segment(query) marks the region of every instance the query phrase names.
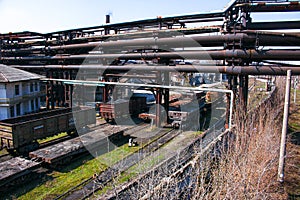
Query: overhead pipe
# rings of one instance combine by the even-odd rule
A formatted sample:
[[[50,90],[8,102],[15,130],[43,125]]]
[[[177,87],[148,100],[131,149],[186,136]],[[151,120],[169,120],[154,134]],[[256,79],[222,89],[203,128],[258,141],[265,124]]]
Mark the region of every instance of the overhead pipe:
[[[117,41],[98,43],[91,45],[87,45],[87,47],[100,48],[106,48],[127,47],[133,47],[162,46],[166,46],[170,48],[183,47],[193,47],[198,46],[207,47],[222,46],[226,43],[230,43],[235,42],[247,45],[251,44],[253,45],[257,41],[259,41],[259,44],[263,46],[300,46],[300,37],[283,34],[279,35],[260,33],[262,34],[257,33],[251,34],[237,33],[235,34],[218,35],[202,36],[183,37],[157,38],[152,38],[140,40],[131,40]],[[74,46],[66,46],[62,46],[62,49],[74,48]],[[80,47],[84,47],[83,43]],[[59,46],[54,48],[60,48]]]
[[[300,5],[298,1],[294,2],[278,2],[270,3],[266,2],[252,3],[245,3],[237,4],[236,7],[243,7],[252,12],[287,12],[296,11],[300,11]]]
[[[113,61],[118,60],[142,60],[165,59],[169,60],[172,59],[182,59],[205,60],[224,60],[226,59],[236,61],[252,61],[273,60],[300,61],[300,50],[245,50],[237,49],[235,50],[222,50],[200,51],[186,51],[166,52],[136,53],[120,54],[78,55],[74,55],[66,56],[62,55],[56,56],[44,56],[36,57],[38,56],[28,57],[2,57],[1,59],[2,63],[11,64],[23,63],[25,64],[33,61],[56,62],[64,62],[64,61],[80,63],[84,62],[86,63],[90,62],[94,62],[112,64]]]
[[[117,54],[111,54],[89,55],[82,55],[60,56],[56,56],[48,58],[41,58],[41,60],[52,60],[50,59],[58,60],[69,59],[80,60],[111,59],[139,60],[166,59],[188,59],[207,60],[211,59],[216,60],[232,59],[236,59],[253,60],[253,61],[260,60],[281,60],[300,61],[300,50],[247,50],[235,49],[237,50],[222,50],[200,51],[183,51],[171,52],[139,53]],[[40,60],[35,57],[24,57],[20,59],[29,60]]]
[[[197,72],[206,73],[220,73],[234,75],[286,75],[287,70],[292,70],[293,74],[300,75],[300,65],[292,66],[269,65],[259,66],[252,65],[246,66],[229,66],[201,65],[188,65],[166,66],[140,65],[107,66],[101,65],[54,65],[36,66],[32,65],[24,66],[18,66],[14,65],[11,67],[28,70],[40,69],[75,70],[96,70],[111,71],[126,72],[130,71],[137,72],[147,72],[151,71],[172,72],[192,72],[199,73]]]
[[[146,38],[153,37],[153,34],[155,33],[156,36],[160,38],[165,37],[179,33],[183,35],[200,34],[206,33],[219,32],[222,28],[222,26],[216,25],[208,27],[204,27],[189,29],[191,28],[176,29],[158,30],[154,32],[150,31],[135,32],[128,34],[121,33],[116,35],[97,35],[75,38],[72,40],[67,40],[63,41],[63,45],[76,44],[92,42],[97,42],[101,41],[114,40],[130,39],[141,38],[141,37]],[[6,44],[2,45],[3,49],[24,48],[26,48],[34,46],[55,46],[60,45],[57,40],[48,40],[48,38],[56,38],[51,35],[45,35],[42,41],[30,41],[19,42],[16,44],[8,43],[10,44]]]
[[[300,29],[300,21],[283,21],[279,22],[262,22],[248,23],[247,26],[248,29],[257,30],[273,30],[290,29]]]
[[[162,46],[166,46],[170,48],[183,47],[191,47],[200,46],[207,47],[222,46],[228,42],[238,42],[248,44],[254,44],[258,39],[260,45],[267,46],[300,46],[300,37],[292,36],[285,34],[278,35],[261,33],[248,34],[242,33],[237,33],[235,34],[217,35],[203,36],[181,37],[157,38],[149,38],[132,40],[114,41],[109,41],[98,43],[81,44],[49,47],[49,50],[64,50],[80,48],[80,49],[87,48],[88,50],[92,50],[95,48],[115,48],[117,49],[121,47],[133,47]]]
[[[153,47],[160,48],[167,48],[190,47],[207,47],[224,46],[225,43],[231,43],[236,42],[246,46],[248,45],[253,46],[257,45],[264,46],[300,46],[300,37],[293,35],[284,34],[278,35],[280,34],[274,35],[276,34],[253,32],[255,33],[242,33],[222,35],[202,36],[163,38],[159,39],[153,38],[149,38],[141,40],[136,40],[110,41],[98,43],[93,43],[75,44],[42,48],[19,49],[9,49],[11,50],[2,49],[1,52],[3,56],[20,56],[23,54],[31,54],[35,52],[38,53],[57,52],[62,51],[66,53],[74,51],[86,53],[93,50],[110,49],[125,49],[132,48],[130,49],[149,48]],[[300,23],[299,26],[300,29]]]
[[[203,20],[207,19],[211,20],[215,19],[217,21],[226,16],[226,13],[235,8],[242,7],[246,7],[251,12],[264,12],[285,11],[283,12],[290,11],[300,11],[300,7],[299,2],[292,2],[270,3],[265,2],[253,3],[241,3],[237,5],[235,1],[231,1],[231,4],[226,8],[221,11],[195,14],[178,16],[166,17],[158,19],[163,23],[171,23],[177,20],[185,20],[187,24],[189,22],[195,22],[192,20],[199,20],[203,19]],[[129,22],[125,22],[113,24],[109,24],[98,26],[89,27],[74,29],[60,31],[49,33],[43,34],[37,33],[33,34],[45,37],[55,37],[58,35],[72,33],[86,33],[91,32],[100,31],[106,28],[112,29],[130,28],[143,25],[144,26],[150,25],[157,24],[158,20],[156,17],[152,19],[148,19],[136,21]],[[10,36],[10,34],[1,34],[0,36],[3,37]],[[31,36],[31,34],[28,35]]]

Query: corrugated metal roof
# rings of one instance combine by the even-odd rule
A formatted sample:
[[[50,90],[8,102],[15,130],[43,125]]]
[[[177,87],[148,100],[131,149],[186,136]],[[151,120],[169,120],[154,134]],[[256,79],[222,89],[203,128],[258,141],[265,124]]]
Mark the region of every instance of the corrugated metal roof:
[[[29,80],[33,80],[40,79],[42,76],[32,73],[18,69],[8,66],[4,65],[0,65],[0,81],[1,83],[14,82],[24,81]]]

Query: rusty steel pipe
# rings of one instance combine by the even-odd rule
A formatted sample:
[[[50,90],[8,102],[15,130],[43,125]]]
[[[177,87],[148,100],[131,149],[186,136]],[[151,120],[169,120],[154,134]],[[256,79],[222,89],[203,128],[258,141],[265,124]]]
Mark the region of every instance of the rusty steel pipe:
[[[214,59],[212,60],[234,59],[255,60],[253,61],[260,60],[289,60],[294,61],[292,60],[299,61],[300,59],[300,50],[264,50],[260,51],[256,50],[242,50],[239,49],[235,50],[224,50],[202,51],[188,51],[168,52],[146,53],[139,53],[117,54],[112,54],[90,55],[82,55],[60,56],[54,56],[49,59],[59,59],[57,60],[65,59],[73,59],[77,60],[78,59],[82,60],[87,59],[87,60],[102,59],[132,59],[139,60],[144,59],[142,60],[163,59],[186,59],[207,60]],[[32,60],[37,60],[34,56]],[[30,59],[26,57],[25,57],[24,59]]]
[[[1,52],[3,56],[22,56],[22,54],[44,53],[51,52],[57,52],[62,51],[66,53],[78,50],[79,53],[86,53],[93,50],[93,49],[98,50],[107,48],[108,49],[128,49],[155,48],[162,49],[166,48],[187,47],[207,47],[224,46],[225,43],[231,43],[235,42],[247,46],[247,45],[254,46],[258,45],[261,46],[300,46],[300,38],[299,36],[284,34],[279,35],[268,33],[253,32],[249,34],[241,33],[224,35],[206,36],[181,37],[165,38],[157,39],[153,38],[149,38],[141,40],[134,40],[112,41],[92,43],[66,45],[43,48],[29,49],[11,49],[7,50],[2,48]]]
[[[300,29],[300,21],[283,21],[279,22],[262,22],[248,23],[247,26],[248,29],[257,30],[273,30],[290,29]]]
[[[251,12],[287,12],[296,11],[300,11],[300,6],[299,2],[281,2],[275,3],[277,2],[272,3],[264,2],[261,2],[257,3],[247,3],[237,4],[236,7],[243,7],[247,9],[251,10]]]
[[[207,47],[224,46],[224,43],[229,43],[236,42],[248,44],[255,44],[256,41],[259,41],[258,45],[267,46],[300,46],[300,37],[291,36],[284,34],[280,35],[264,34],[250,34],[239,33],[235,34],[222,35],[200,36],[184,37],[162,38],[149,38],[141,40],[132,40],[114,41],[110,41],[99,43],[80,44],[51,47],[48,48],[49,51],[58,50],[81,49],[86,49],[90,51],[95,48],[100,49],[110,48],[115,49],[123,49],[122,47],[142,48],[149,47],[165,47],[169,48],[184,47]]]
[[[84,62],[88,62],[101,61],[110,62],[121,59],[128,60],[142,60],[165,59],[182,59],[205,60],[221,60],[228,59],[232,60],[236,59],[241,59],[245,61],[277,60],[296,61],[300,61],[300,50],[244,50],[238,49],[236,50],[222,50],[200,51],[178,51],[174,52],[140,53],[116,54],[112,54],[74,55],[67,56],[63,55],[56,56],[24,57],[2,57],[1,61],[5,63],[14,62],[14,63],[19,62],[42,61],[65,61],[70,60]]]
[[[153,71],[170,72],[191,72],[214,73],[221,73],[235,75],[285,75],[288,70],[292,70],[293,74],[300,75],[300,66],[296,65],[297,66],[282,66],[276,65],[254,66],[232,66],[198,65],[189,65],[167,66],[162,66],[140,65],[139,66],[133,65],[116,66],[86,65],[70,65],[66,66],[62,65],[47,65],[43,66],[11,66],[18,68],[28,70],[40,69],[75,70],[81,70],[79,69],[88,70],[100,70],[111,71],[126,72],[130,71],[145,72]]]
[[[180,47],[206,47],[223,46],[227,43],[235,43],[253,47],[258,46],[300,46],[300,37],[294,35],[280,34],[282,35],[268,34],[256,32],[249,34],[241,33],[224,35],[206,36],[180,37],[158,39],[150,38],[142,40],[134,40],[114,41],[98,43],[76,44],[43,48],[29,49],[8,49],[10,50],[3,49],[1,50],[2,56],[30,56],[30,54],[51,53],[55,52],[54,55],[58,52],[71,53],[86,53],[93,50],[113,49],[117,50],[118,49],[124,50],[149,48],[160,49],[166,49]]]

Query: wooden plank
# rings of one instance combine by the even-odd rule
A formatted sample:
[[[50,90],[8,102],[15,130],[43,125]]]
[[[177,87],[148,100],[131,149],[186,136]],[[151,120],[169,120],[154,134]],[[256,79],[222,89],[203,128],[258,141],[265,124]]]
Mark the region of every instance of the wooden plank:
[[[24,159],[25,158],[16,157],[4,162],[0,163],[0,186],[3,186],[9,183],[10,183],[20,177],[29,173],[30,173],[31,170],[34,169],[39,166],[39,163],[32,161]]]

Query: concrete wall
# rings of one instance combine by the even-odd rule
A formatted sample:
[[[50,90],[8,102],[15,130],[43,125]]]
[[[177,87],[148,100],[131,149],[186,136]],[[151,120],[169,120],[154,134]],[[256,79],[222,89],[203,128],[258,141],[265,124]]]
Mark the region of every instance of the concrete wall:
[[[0,98],[6,98],[6,84],[2,83],[0,83]]]
[[[7,107],[0,107],[0,120],[7,119],[9,115],[9,108]]]

